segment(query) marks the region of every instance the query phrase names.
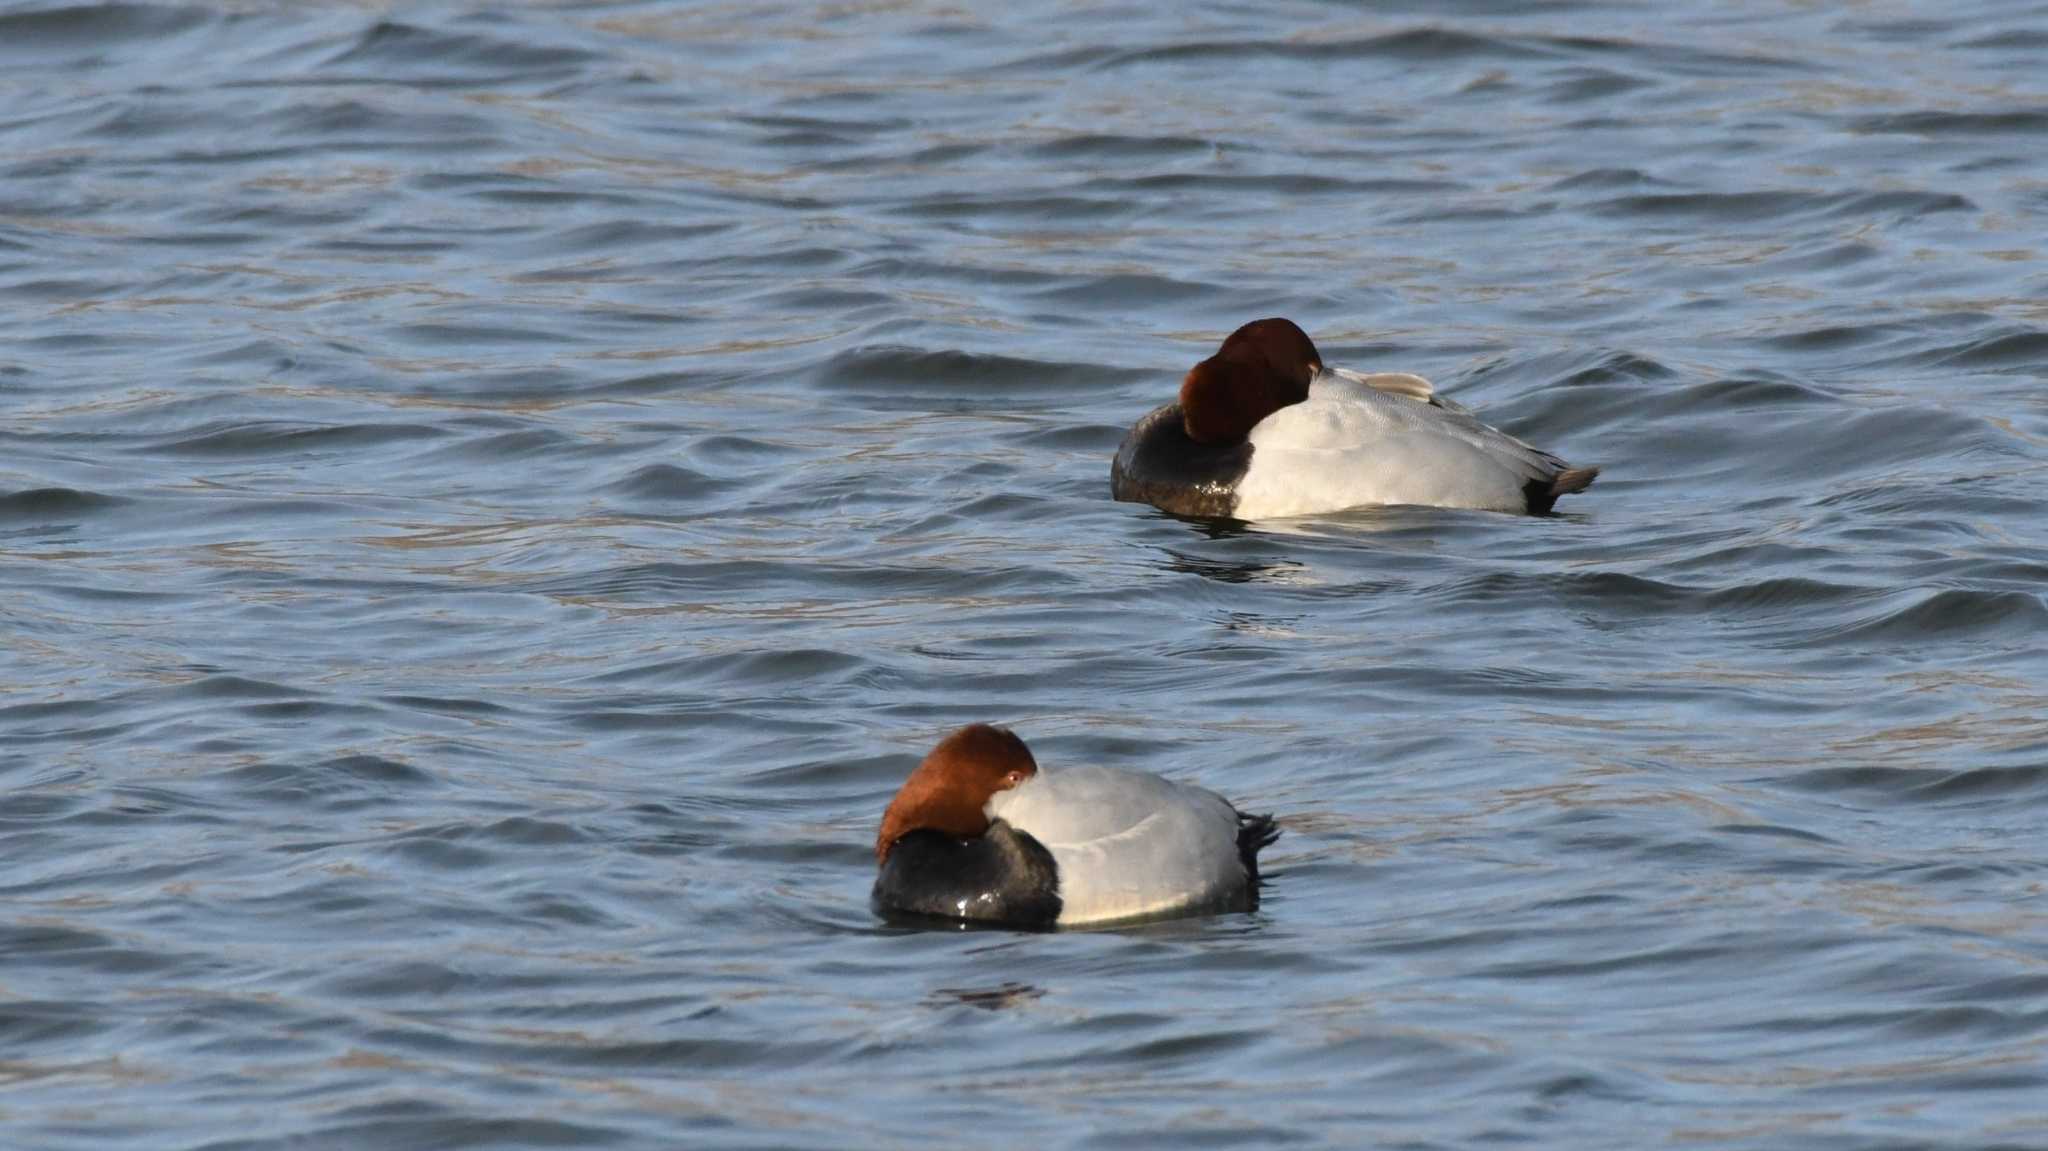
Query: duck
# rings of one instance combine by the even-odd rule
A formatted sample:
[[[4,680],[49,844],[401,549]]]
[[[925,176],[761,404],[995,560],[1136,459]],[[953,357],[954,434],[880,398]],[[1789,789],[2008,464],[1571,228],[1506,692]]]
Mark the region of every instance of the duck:
[[[1560,497],[1585,490],[1600,472],[1598,467],[1573,467],[1560,458],[1484,423],[1464,407],[1436,394],[1430,381],[1410,373],[1364,373],[1326,366],[1310,337],[1292,321],[1277,317],[1251,321],[1230,334],[1215,353],[1185,374],[1177,400],[1149,412],[1129,430],[1112,462],[1111,489],[1116,500],[1146,503],[1183,516],[1256,520],[1314,514],[1364,506],[1403,504],[1544,515]]]
[[[1009,729],[976,722],[945,735],[910,774],[883,814],[875,845],[878,868],[871,903],[886,920],[941,920],[1034,929],[1062,928],[1254,908],[1257,902],[1259,851],[1279,838],[1271,816],[1244,814],[1216,792],[1149,773],[1079,765],[1043,771],[1025,742]]]

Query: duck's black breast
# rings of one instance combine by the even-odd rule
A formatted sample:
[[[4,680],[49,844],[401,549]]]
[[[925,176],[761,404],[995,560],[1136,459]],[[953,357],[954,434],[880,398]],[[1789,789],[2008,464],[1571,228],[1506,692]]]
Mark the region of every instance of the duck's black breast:
[[[884,860],[871,893],[877,912],[890,919],[936,918],[997,923],[1026,927],[1052,927],[1062,910],[1056,866],[1049,852],[1034,838],[997,819],[982,836],[968,840],[929,830],[914,831],[897,840]]]
[[[1185,432],[1179,403],[1168,403],[1139,420],[1121,443],[1112,465],[1112,495],[1117,500],[1148,503],[1174,514],[1222,518],[1233,514],[1237,503],[1236,487],[1248,468],[1253,449],[1246,440],[1225,446],[1204,445],[1191,440]]]

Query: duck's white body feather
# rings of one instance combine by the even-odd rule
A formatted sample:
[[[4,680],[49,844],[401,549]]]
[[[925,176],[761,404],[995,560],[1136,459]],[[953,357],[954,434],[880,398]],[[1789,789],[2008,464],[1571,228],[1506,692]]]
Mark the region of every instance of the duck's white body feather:
[[[1566,466],[1562,460],[1481,422],[1467,410],[1443,400],[1432,401],[1433,390],[1427,379],[1403,373],[1365,374],[1336,369],[1316,372],[1306,401],[1279,409],[1250,429],[1251,461],[1237,487],[1236,517],[1248,519],[1294,516],[1374,504],[1410,504],[1520,512],[1528,507],[1525,484],[1550,478]]]
[[[1160,915],[1231,902],[1244,897],[1250,880],[1238,848],[1238,812],[1214,792],[1154,775],[1081,765],[1056,771],[1043,769],[1013,789],[995,794],[985,812],[1036,838],[1054,858],[1061,901],[1061,926]]]

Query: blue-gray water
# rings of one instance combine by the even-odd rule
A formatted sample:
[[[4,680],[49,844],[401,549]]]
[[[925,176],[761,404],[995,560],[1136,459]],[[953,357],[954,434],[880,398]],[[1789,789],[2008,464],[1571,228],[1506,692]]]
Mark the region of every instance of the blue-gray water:
[[[10,1148],[1091,1145],[1961,1147],[2048,1145],[2048,250],[2048,8],[2032,5],[1470,3],[1401,6],[1052,4],[0,7],[0,1143]],[[1047,764],[1105,760],[1202,782],[1283,823],[1260,911],[1104,933],[900,932],[867,908],[873,827],[893,788],[939,733],[978,718],[1014,724]],[[1556,519],[1405,509],[1246,527],[1199,525],[1107,499],[1108,460],[1123,431],[1234,325],[1275,313],[1300,321],[1334,364],[1422,373],[1505,428],[1605,474]]]

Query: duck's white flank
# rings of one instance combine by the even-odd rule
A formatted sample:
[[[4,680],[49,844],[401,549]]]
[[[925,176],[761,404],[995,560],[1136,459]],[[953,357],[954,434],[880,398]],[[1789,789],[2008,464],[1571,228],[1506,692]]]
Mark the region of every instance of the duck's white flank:
[[[996,793],[985,806],[987,814],[1033,836],[1050,852],[1057,867],[1062,908],[1058,923],[1068,925],[1161,915],[1236,899],[1249,880],[1237,847],[1238,818],[1233,806],[1213,792],[1153,775],[1080,765],[1056,771],[1044,769],[1011,790]]]
[[[1316,372],[1306,401],[1277,409],[1249,431],[1252,459],[1237,488],[1236,516],[1243,519],[1282,517],[1371,504],[1412,504],[1519,512],[1528,508],[1524,485],[1557,472],[1563,461],[1483,423],[1461,407],[1432,405],[1432,385],[1421,377],[1403,373],[1365,374],[1338,369]]]

